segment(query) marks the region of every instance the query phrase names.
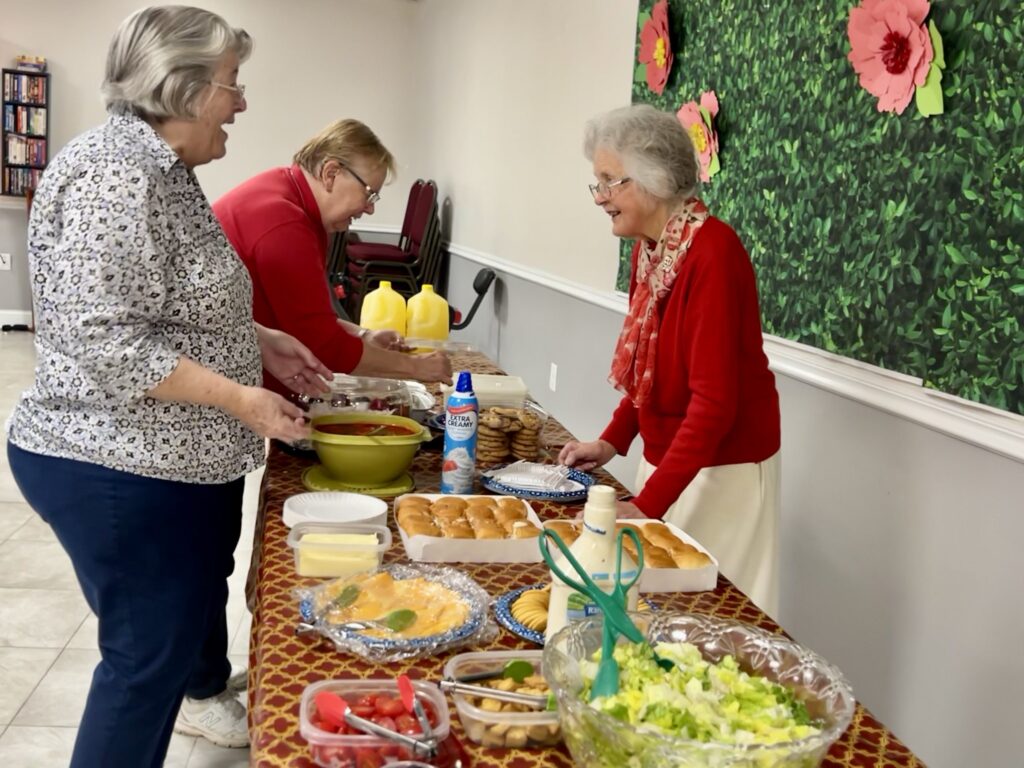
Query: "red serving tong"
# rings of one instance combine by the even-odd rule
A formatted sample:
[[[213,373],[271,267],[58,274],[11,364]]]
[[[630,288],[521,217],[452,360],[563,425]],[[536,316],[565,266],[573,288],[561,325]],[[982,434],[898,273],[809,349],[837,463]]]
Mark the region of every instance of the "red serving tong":
[[[384,727],[354,714],[345,700],[337,694],[330,691],[320,691],[314,698],[318,713],[326,722],[337,727],[343,724],[370,734],[399,743],[411,749],[413,753],[433,757],[437,751],[437,741],[432,737],[422,740]]]
[[[416,695],[415,690],[409,677],[405,674],[400,674],[397,679],[398,688],[402,702],[409,714],[415,714],[423,732],[428,741],[435,741],[433,730],[429,720],[421,703]]]

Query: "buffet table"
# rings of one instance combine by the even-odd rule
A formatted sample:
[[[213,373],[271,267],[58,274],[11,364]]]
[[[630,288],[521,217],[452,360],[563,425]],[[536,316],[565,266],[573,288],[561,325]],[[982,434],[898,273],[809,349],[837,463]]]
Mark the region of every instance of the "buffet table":
[[[448,655],[383,666],[337,652],[331,643],[317,635],[296,637],[297,605],[292,592],[297,585],[316,582],[296,576],[293,552],[286,544],[287,529],[281,519],[283,501],[291,495],[304,492],[300,474],[311,462],[288,454],[273,444],[260,494],[251,596],[253,616],[250,644],[248,697],[251,737],[251,765],[266,768],[274,766],[313,767],[308,746],[299,733],[299,700],[307,684],[317,681],[345,677],[392,678],[404,671],[413,678],[437,681]],[[924,765],[865,709],[859,705],[849,729],[831,750],[823,766],[851,768]],[[776,633],[783,631],[721,575],[714,592],[657,594],[659,609],[690,611],[738,619]],[[487,750],[467,740],[452,706],[452,736],[449,740],[464,766],[523,768],[572,766],[572,761],[564,747],[541,750]],[[547,581],[548,573],[545,564],[454,564],[474,578],[494,598],[517,587]],[[424,446],[411,467],[418,493],[438,493],[441,461],[439,446]],[[537,647],[501,628],[491,645],[456,650],[504,650]],[[454,367],[480,373],[502,373],[482,354],[456,355]],[[542,441],[554,456],[570,435],[552,418],[545,429]],[[576,513],[557,503],[530,501],[542,520]],[[387,564],[406,560],[393,517],[389,521],[396,542],[384,558]],[[597,472],[600,481],[618,486],[609,475]]]

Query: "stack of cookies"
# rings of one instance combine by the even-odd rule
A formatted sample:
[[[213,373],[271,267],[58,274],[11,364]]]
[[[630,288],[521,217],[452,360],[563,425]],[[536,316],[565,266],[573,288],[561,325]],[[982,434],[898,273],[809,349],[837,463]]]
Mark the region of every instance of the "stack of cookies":
[[[538,458],[540,432],[543,426],[543,417],[534,410],[527,408],[492,407],[481,410],[479,418],[477,453],[477,459],[482,463],[487,464],[503,462],[511,455],[520,460],[534,461]]]

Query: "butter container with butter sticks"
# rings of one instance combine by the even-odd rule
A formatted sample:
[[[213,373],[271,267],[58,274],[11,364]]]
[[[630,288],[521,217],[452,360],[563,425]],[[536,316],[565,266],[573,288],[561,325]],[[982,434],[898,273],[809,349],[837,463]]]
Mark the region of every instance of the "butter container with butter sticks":
[[[391,533],[387,527],[378,525],[313,522],[301,522],[291,527],[287,542],[294,550],[296,571],[299,576],[314,577],[338,577],[378,568],[386,551],[390,548],[392,541]]]

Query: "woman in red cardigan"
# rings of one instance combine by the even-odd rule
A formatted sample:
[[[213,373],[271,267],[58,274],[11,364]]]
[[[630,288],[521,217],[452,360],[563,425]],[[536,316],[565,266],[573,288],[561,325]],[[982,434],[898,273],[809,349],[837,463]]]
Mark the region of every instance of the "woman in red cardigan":
[[[620,502],[619,517],[662,518],[681,527],[705,545],[719,561],[722,572],[769,614],[777,609],[777,525],[779,513],[780,416],[777,390],[763,349],[756,283],[750,259],[734,230],[711,215],[696,193],[699,167],[691,140],[676,118],[646,105],[636,105],[601,115],[588,123],[584,153],[592,162],[597,184],[589,186],[596,202],[610,217],[614,236],[638,239],[633,251],[629,310],[616,348],[609,380],[624,396],[599,440],[567,443],[559,457],[562,463],[588,471],[626,453],[638,433],[644,442],[633,502]]]

